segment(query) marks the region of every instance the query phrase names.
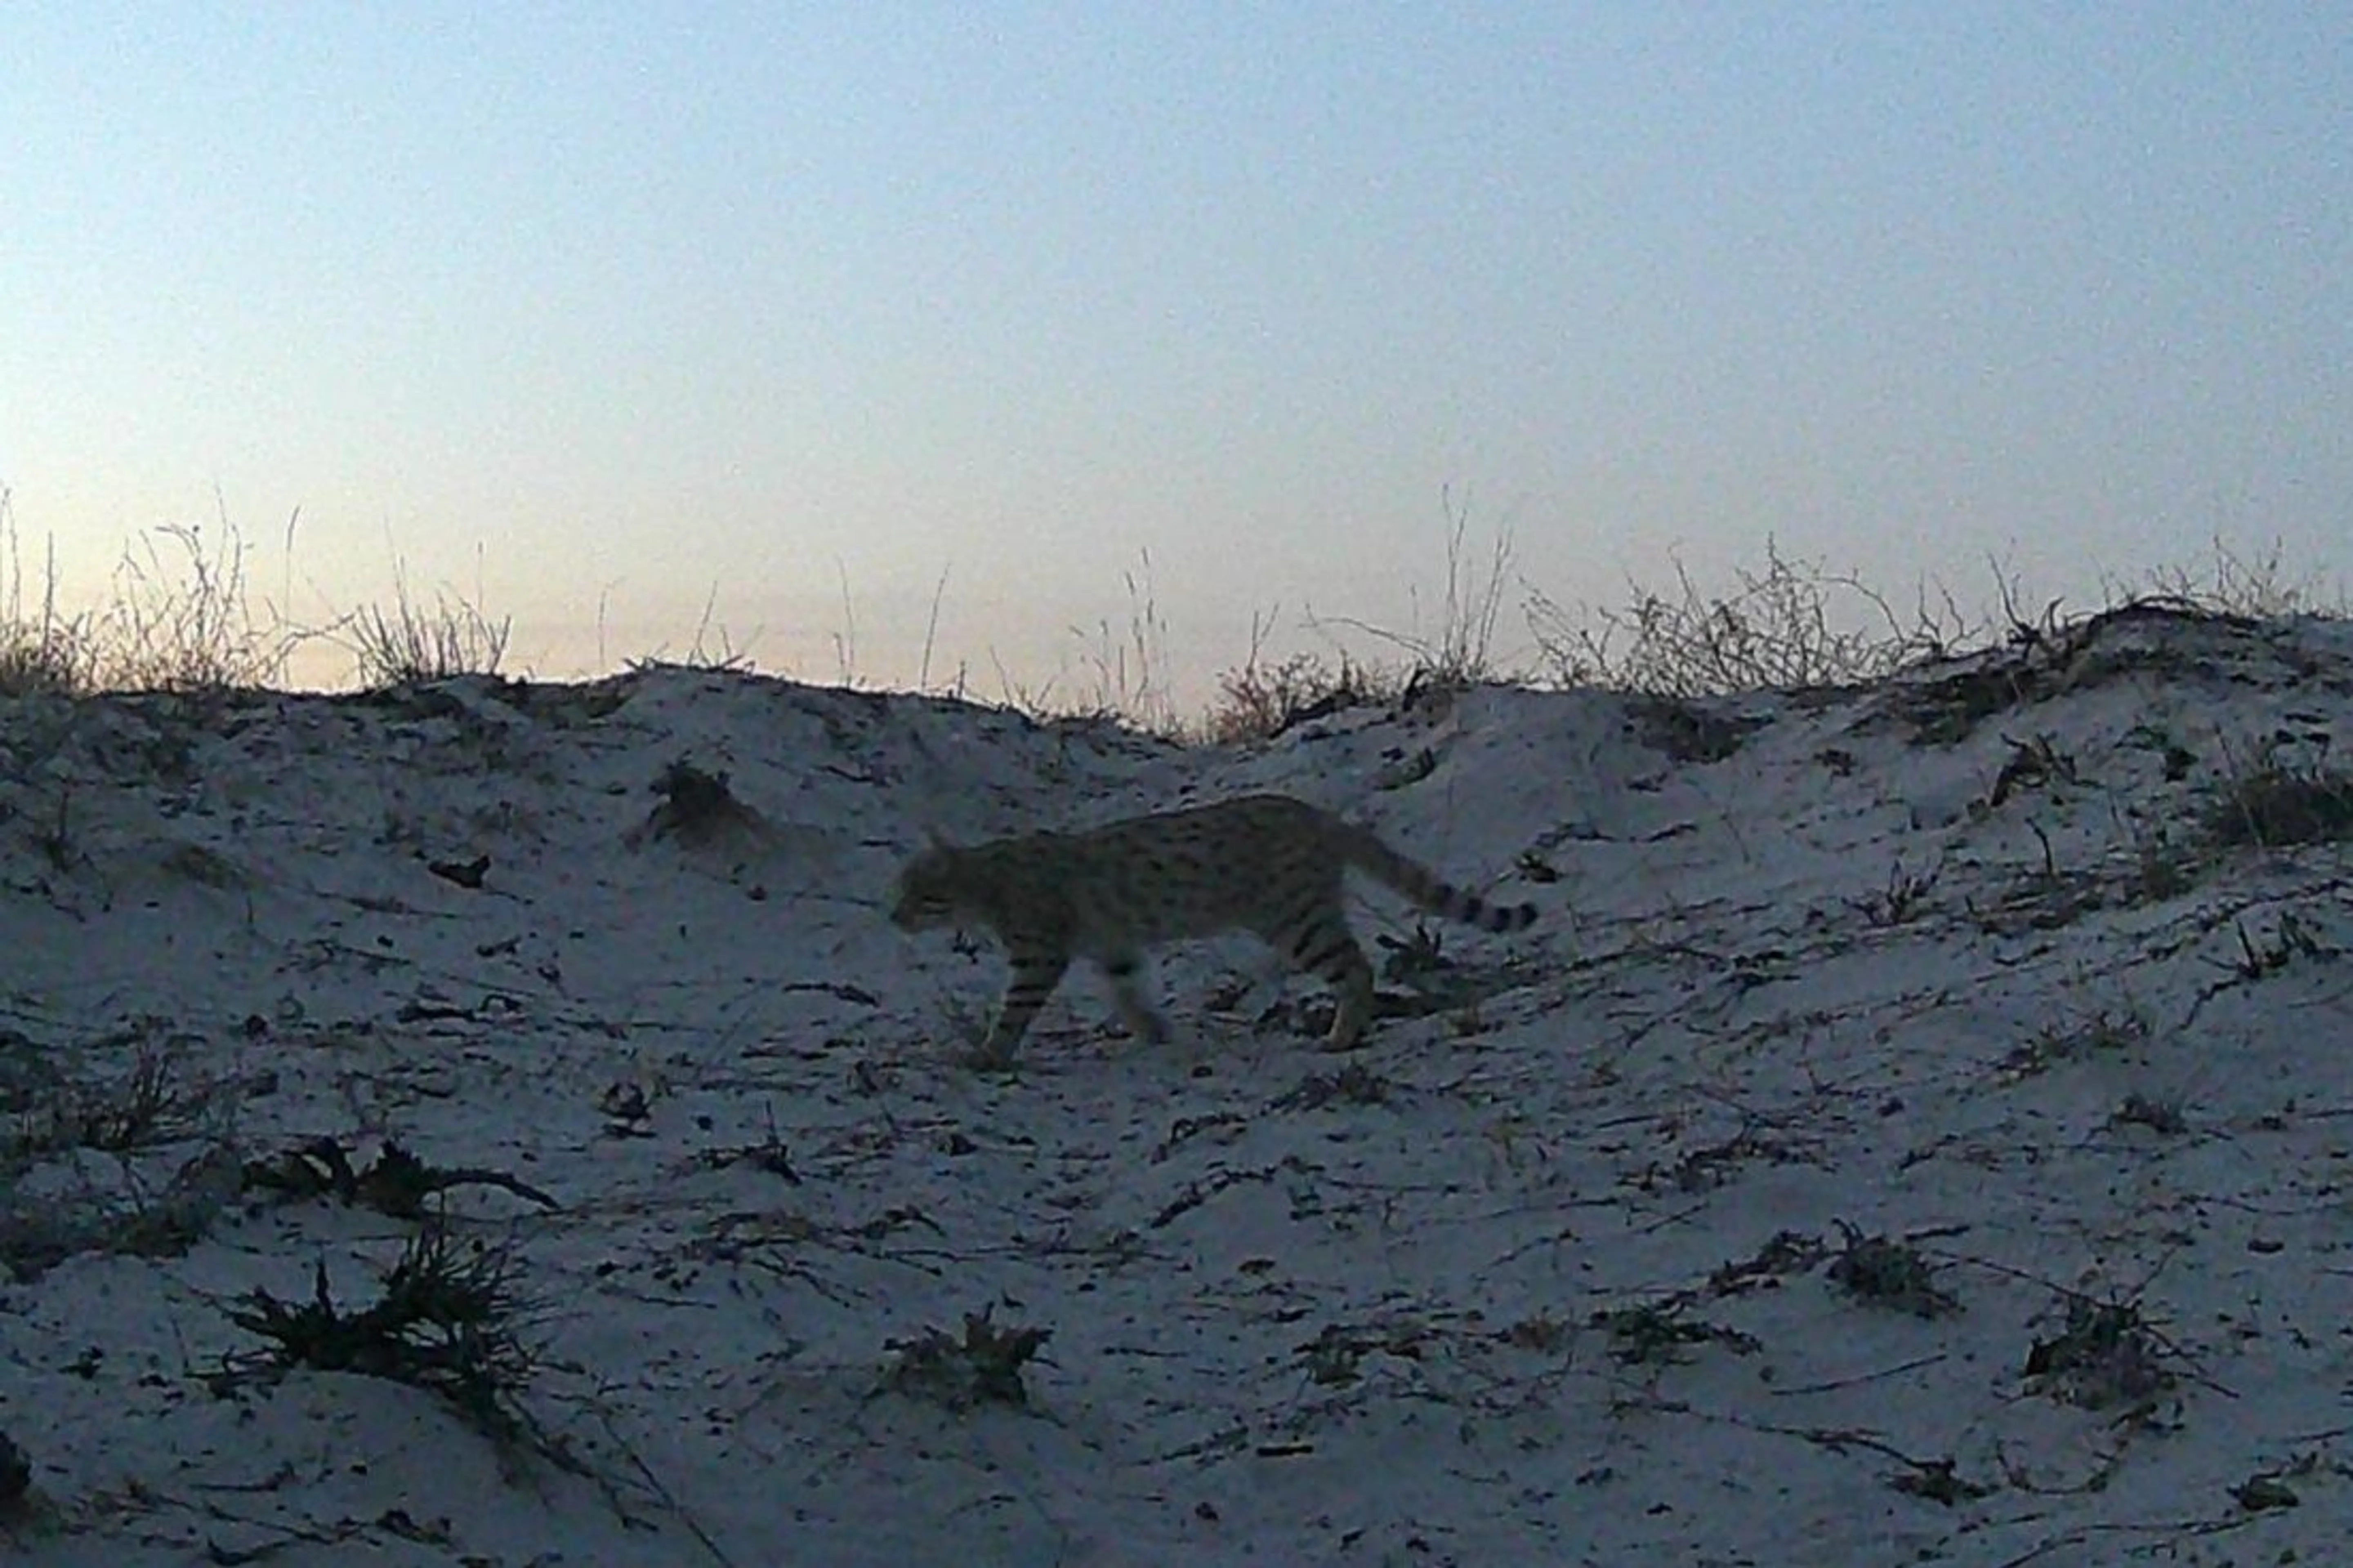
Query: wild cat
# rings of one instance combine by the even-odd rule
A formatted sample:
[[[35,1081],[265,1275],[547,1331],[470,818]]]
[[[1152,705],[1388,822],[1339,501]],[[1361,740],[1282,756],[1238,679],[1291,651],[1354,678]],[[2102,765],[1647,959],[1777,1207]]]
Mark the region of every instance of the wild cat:
[[[1374,1012],[1374,974],[1345,922],[1344,874],[1353,865],[1431,912],[1500,934],[1524,928],[1537,917],[1534,906],[1498,907],[1446,883],[1362,828],[1294,798],[1257,794],[1190,809],[1136,817],[1078,833],[1043,832],[964,847],[938,844],[917,854],[901,872],[890,919],[911,932],[965,922],[989,927],[1006,950],[1011,969],[998,1015],[977,1054],[982,1064],[1009,1065],[1025,1033],[1075,958],[1088,958],[1107,973],[1120,1016],[1134,1034],[1156,1044],[1167,1039],[1167,1028],[1139,989],[1145,947],[1166,941],[1245,929],[1257,935],[1298,970],[1315,973],[1337,990],[1339,1001],[1325,1048],[1342,1051],[1355,1044]]]

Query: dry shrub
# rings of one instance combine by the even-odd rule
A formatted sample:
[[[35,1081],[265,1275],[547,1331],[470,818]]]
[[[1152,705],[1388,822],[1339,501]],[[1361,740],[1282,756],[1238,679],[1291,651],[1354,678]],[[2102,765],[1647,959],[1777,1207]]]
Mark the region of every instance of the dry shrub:
[[[265,686],[281,679],[288,656],[303,635],[255,619],[250,607],[245,571],[246,548],[236,529],[223,521],[208,540],[198,524],[165,524],[153,529],[125,553],[116,573],[114,599],[91,622],[95,683],[108,689],[206,694]]]
[[[1926,659],[1947,655],[1976,636],[1948,596],[1932,606],[1925,588],[1908,618],[1856,577],[1785,556],[1768,536],[1763,569],[1736,568],[1733,590],[1714,596],[1699,588],[1680,559],[1674,563],[1675,588],[1665,594],[1636,586],[1626,608],[1568,610],[1541,594],[1532,595],[1527,614],[1550,678],[1565,687],[1607,687],[1686,699],[1748,691],[1846,685],[1869,682]]]
[[[1243,745],[1272,739],[1298,725],[1356,705],[1393,700],[1404,688],[1401,675],[1358,663],[1341,654],[1336,668],[1315,654],[1300,652],[1271,664],[1260,662],[1254,648],[1250,661],[1219,676],[1221,699],[1200,721],[1200,738],[1216,745]]]

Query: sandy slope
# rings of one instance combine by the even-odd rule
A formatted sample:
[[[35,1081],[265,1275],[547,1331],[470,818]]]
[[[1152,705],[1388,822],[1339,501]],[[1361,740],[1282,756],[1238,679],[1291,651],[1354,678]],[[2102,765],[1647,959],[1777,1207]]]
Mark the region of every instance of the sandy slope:
[[[472,682],[379,698],[122,699],[1,709],[0,1429],[31,1457],[34,1489],[0,1532],[17,1562],[49,1563],[2255,1563],[2337,1561],[2353,1510],[2348,1178],[2353,1178],[2353,911],[2343,842],[2224,843],[2246,779],[2326,776],[2353,750],[2353,636],[2342,627],[2136,614],[1855,692],[1675,705],[1509,690],[1318,720],[1253,753],[1208,752],[950,704],[675,670],[566,688]],[[1316,1053],[1317,996],[1242,941],[1173,950],[1160,968],[1179,1041],[1155,1052],[1117,1038],[1091,979],[1050,1007],[1016,1076],[978,1076],[954,1057],[994,999],[996,953],[892,932],[875,906],[909,846],[1273,787],[1343,808],[1458,879],[1538,903],[1546,920],[1524,938],[1443,930],[1360,1053]],[[430,1393],[353,1372],[217,1377],[263,1341],[228,1319],[254,1289],[364,1308],[420,1222],[241,1179],[314,1137],[495,1175],[438,1194],[459,1245],[509,1245],[536,1365],[516,1406],[536,1438],[500,1445]],[[911,1345],[986,1309],[996,1330],[1049,1330],[1013,1402],[955,1408],[959,1358],[894,1383]],[[743,816],[681,833],[653,787],[678,760],[726,777]],[[134,1071],[164,1075],[146,1127],[59,1109],[121,1104]],[[1367,891],[1357,924],[1405,965],[1413,920]]]

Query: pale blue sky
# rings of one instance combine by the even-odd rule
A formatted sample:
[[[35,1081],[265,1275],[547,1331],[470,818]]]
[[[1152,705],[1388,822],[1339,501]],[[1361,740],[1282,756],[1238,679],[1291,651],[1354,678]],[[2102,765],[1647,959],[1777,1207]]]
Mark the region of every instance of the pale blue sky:
[[[2353,9],[2326,5],[1390,5],[1363,4],[972,5],[18,5],[10,10],[0,122],[0,469],[26,547],[55,538],[69,590],[99,591],[132,534],[226,507],[253,549],[251,577],[308,615],[388,595],[396,559],[516,618],[515,661],[554,674],[591,664],[601,595],[608,660],[688,640],[704,602],[765,667],[829,677],[847,579],[863,675],[907,680],[935,581],[949,570],[934,674],[959,657],[1039,683],[1074,651],[1070,626],[1128,619],[1124,577],[1147,549],[1169,657],[1191,678],[1239,658],[1253,609],[1427,624],[1450,491],[1514,538],[1520,571],[1557,598],[1621,598],[1623,578],[1756,562],[1767,537],[1901,588],[1926,573],[1975,592],[1999,556],[2047,594],[2275,536],[2300,569],[2353,569]]]

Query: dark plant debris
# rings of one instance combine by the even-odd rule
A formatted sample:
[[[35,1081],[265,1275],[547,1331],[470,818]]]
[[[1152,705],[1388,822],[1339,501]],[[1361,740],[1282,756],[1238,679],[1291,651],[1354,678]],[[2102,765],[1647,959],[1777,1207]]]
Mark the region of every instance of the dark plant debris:
[[[1022,1370],[1050,1337],[1051,1330],[1026,1326],[999,1326],[993,1320],[994,1304],[976,1313],[966,1313],[961,1338],[931,1327],[912,1339],[889,1340],[884,1348],[896,1355],[882,1377],[884,1389],[924,1399],[958,1413],[988,1404],[1029,1409],[1029,1397]]]
[[[2038,1391],[2086,1409],[2102,1409],[2119,1404],[2142,1404],[2172,1389],[2179,1381],[2168,1363],[2176,1354],[2148,1326],[2137,1303],[2129,1300],[2097,1301],[2086,1296],[2068,1296],[2060,1333],[2034,1341],[2024,1365],[2025,1375]]]
[[[367,1165],[355,1167],[346,1145],[332,1138],[318,1136],[268,1160],[248,1162],[245,1168],[246,1187],[302,1199],[331,1195],[343,1202],[407,1220],[426,1215],[428,1201],[459,1185],[486,1185],[504,1190],[549,1210],[563,1206],[552,1195],[506,1172],[481,1167],[442,1169],[431,1166],[396,1143],[387,1141]]]
[[[1827,1276],[1856,1298],[1930,1319],[1958,1309],[1958,1299],[1933,1283],[1934,1266],[1917,1248],[1881,1234],[1867,1234],[1843,1221],[1838,1223],[1844,1248],[1830,1266]]]

